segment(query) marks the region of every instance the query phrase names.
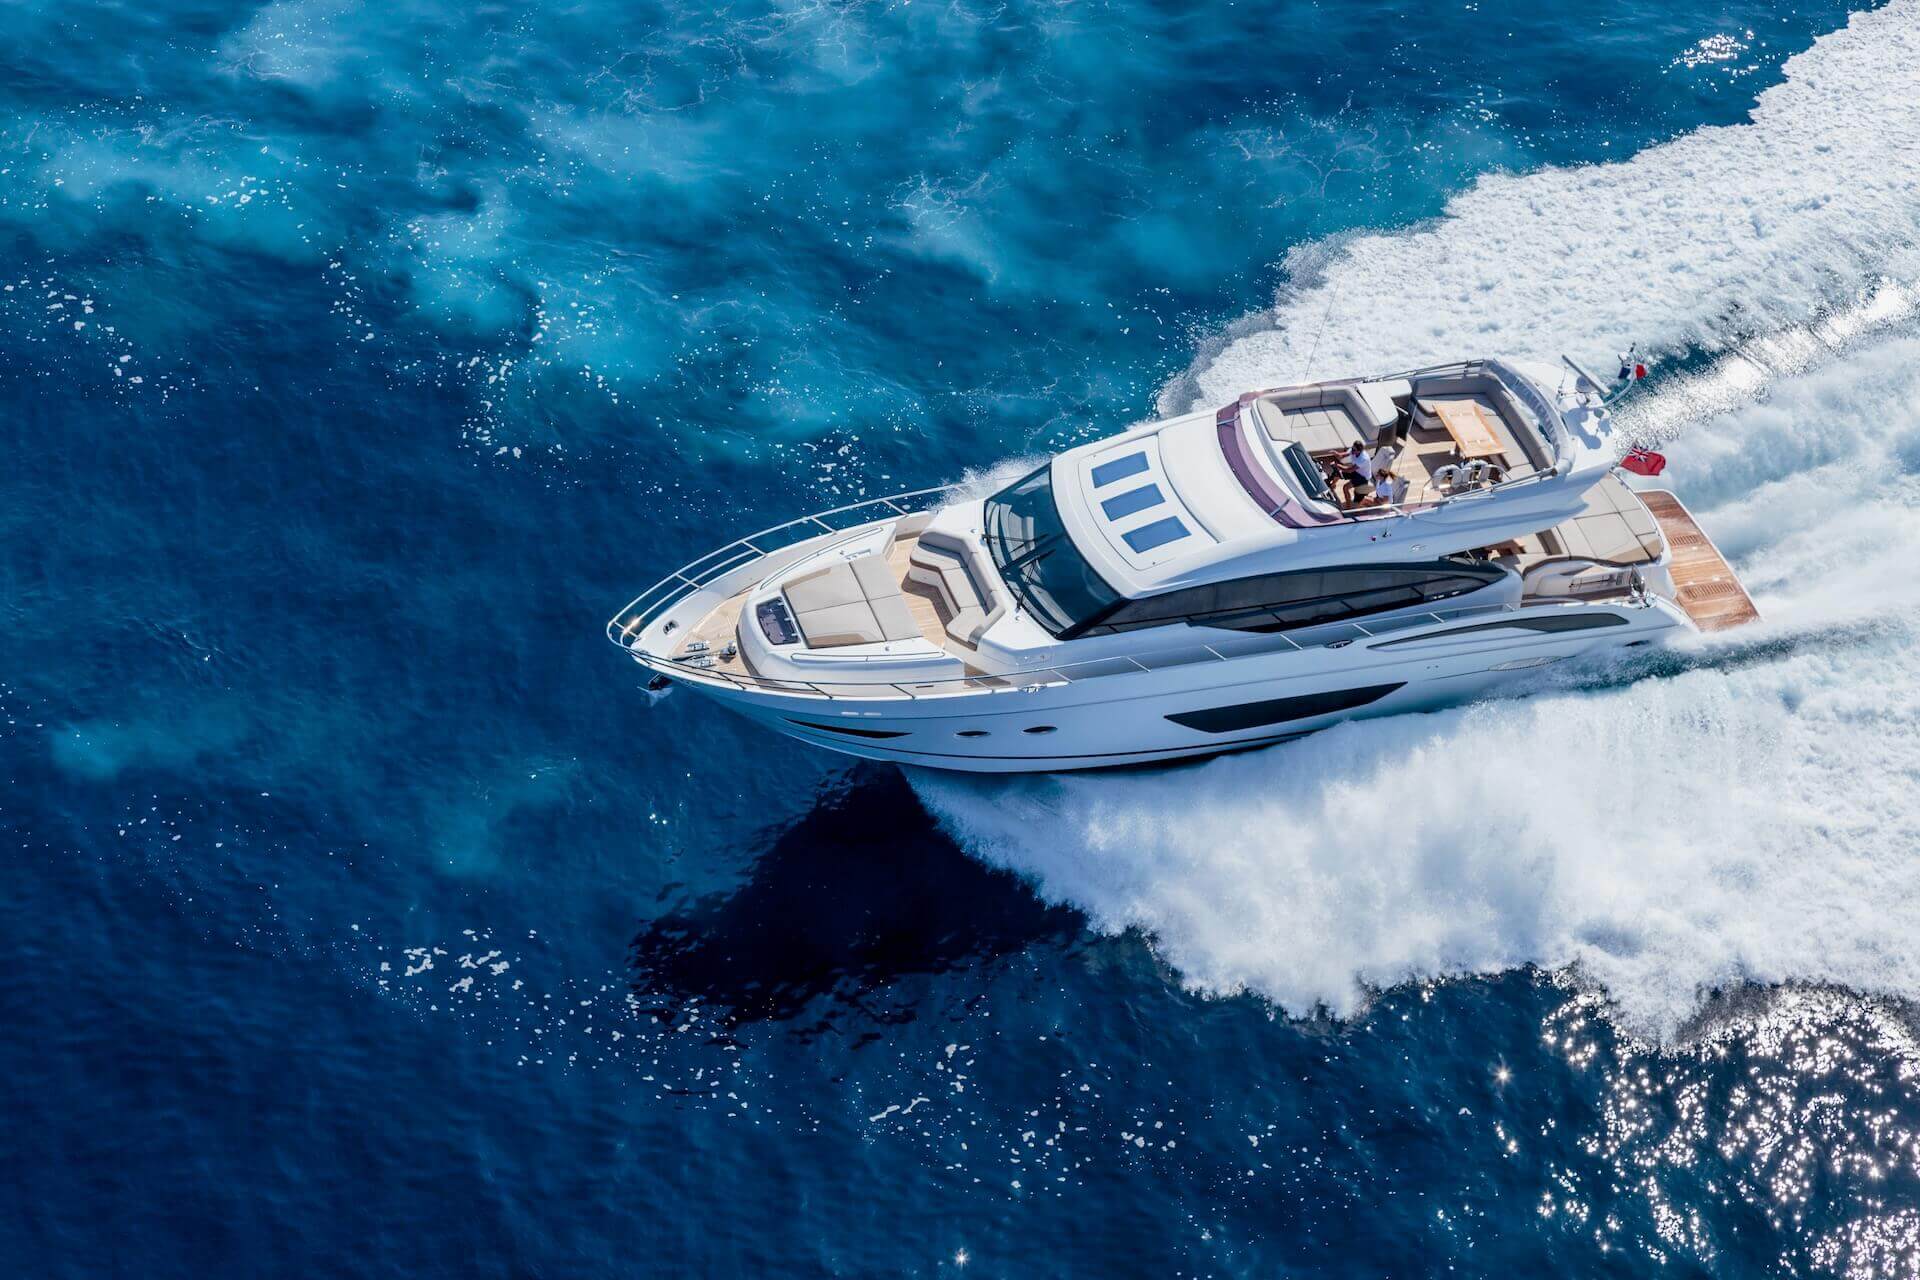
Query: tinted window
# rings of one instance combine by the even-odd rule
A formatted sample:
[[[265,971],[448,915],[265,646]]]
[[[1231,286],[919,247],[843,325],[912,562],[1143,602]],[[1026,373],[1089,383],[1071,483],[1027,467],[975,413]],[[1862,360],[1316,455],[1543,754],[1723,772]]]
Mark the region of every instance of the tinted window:
[[[985,501],[986,543],[1003,580],[1032,617],[1057,638],[1072,633],[1120,598],[1080,555],[1065,530],[1051,492],[1050,466],[1044,466]]]
[[[1276,631],[1384,611],[1472,592],[1505,575],[1498,567],[1441,560],[1427,564],[1316,570],[1252,577],[1198,587],[1122,603],[1096,631],[1123,631],[1178,622],[1249,631]]]
[[[1196,710],[1182,713],[1169,714],[1165,718],[1184,727],[1210,733],[1232,732],[1334,713],[1375,702],[1405,686],[1402,682]]]
[[[1327,593],[1324,583],[1327,575],[1317,570],[1297,573],[1241,579],[1221,584],[1217,588],[1219,607],[1222,611],[1263,607],[1316,598]]]
[[[1327,503],[1335,503],[1335,499],[1326,482],[1323,474],[1304,447],[1297,442],[1288,444],[1282,453],[1294,474],[1308,496]]]

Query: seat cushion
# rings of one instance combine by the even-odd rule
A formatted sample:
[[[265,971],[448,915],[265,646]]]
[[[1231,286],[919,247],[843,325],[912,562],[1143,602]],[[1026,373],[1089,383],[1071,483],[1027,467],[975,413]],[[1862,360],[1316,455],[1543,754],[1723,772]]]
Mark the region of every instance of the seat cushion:
[[[812,648],[823,648],[878,643],[885,638],[873,611],[864,600],[858,603],[836,606],[796,613],[796,621],[808,646]]]
[[[1256,416],[1269,438],[1281,443],[1298,442],[1310,453],[1317,454],[1343,450],[1356,441],[1371,444],[1376,433],[1370,425],[1363,429],[1346,397],[1336,395],[1328,398],[1326,403],[1312,406],[1284,407],[1265,400],[1256,402]]]
[[[916,547],[910,560],[910,579],[937,589],[951,613],[959,614],[971,609],[984,614],[986,603],[962,554],[939,545],[922,545]]]
[[[1641,546],[1624,517],[1610,512],[1604,515],[1582,516],[1574,522],[1586,538],[1591,549],[1590,554],[1597,559],[1612,561],[1630,561],[1641,557]]]
[[[792,610],[796,614],[863,602],[867,596],[853,567],[846,561],[836,562],[788,581],[782,589]]]
[[[896,590],[892,595],[874,598],[869,601],[875,619],[883,638],[890,641],[922,638],[921,629],[913,617],[903,594]]]
[[[939,572],[947,568],[964,564],[964,553],[960,550],[941,543],[935,543],[924,539],[916,544],[910,556],[910,564]]]
[[[943,577],[938,570],[916,561],[910,565],[907,577],[909,581],[928,588],[937,594],[950,611],[958,608],[954,601]]]
[[[960,609],[946,626],[949,633],[966,644],[975,644],[990,622],[989,616],[978,607]]]
[[[921,633],[886,557],[870,553],[813,570],[788,582],[782,589],[808,647],[823,648],[921,638]]]
[[[876,554],[866,554],[849,562],[862,595],[870,602],[888,596],[898,596],[900,589],[892,567],[884,557]]]
[[[944,590],[957,610],[982,607],[983,602],[971,576],[963,565],[956,564],[943,568],[941,575]]]
[[[1568,556],[1583,558],[1592,558],[1597,554],[1581,526],[1581,521],[1576,519],[1558,526],[1554,531]]]

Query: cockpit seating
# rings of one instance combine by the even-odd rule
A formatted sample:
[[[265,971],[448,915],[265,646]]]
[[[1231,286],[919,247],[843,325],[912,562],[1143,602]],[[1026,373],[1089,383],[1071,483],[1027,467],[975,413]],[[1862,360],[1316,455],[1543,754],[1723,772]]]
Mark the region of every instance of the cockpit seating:
[[[945,609],[945,628],[950,637],[968,646],[976,645],[981,635],[1005,613],[1005,603],[994,599],[990,591],[983,590],[972,566],[972,557],[966,544],[952,535],[929,529],[918,537],[909,559],[908,580],[931,589]]]
[[[1345,450],[1356,441],[1369,448],[1382,438],[1382,427],[1390,427],[1394,420],[1390,401],[1384,409],[1372,403],[1353,385],[1285,389],[1260,398],[1255,404],[1256,415],[1268,437],[1282,445],[1295,440],[1315,456]]]
[[[1413,428],[1437,433],[1444,429],[1432,402],[1443,400],[1471,400],[1497,423],[1496,434],[1507,447],[1505,457],[1509,471],[1546,470],[1553,463],[1534,439],[1533,431],[1515,430],[1513,424],[1530,418],[1499,378],[1485,373],[1455,373],[1414,379],[1411,407]]]

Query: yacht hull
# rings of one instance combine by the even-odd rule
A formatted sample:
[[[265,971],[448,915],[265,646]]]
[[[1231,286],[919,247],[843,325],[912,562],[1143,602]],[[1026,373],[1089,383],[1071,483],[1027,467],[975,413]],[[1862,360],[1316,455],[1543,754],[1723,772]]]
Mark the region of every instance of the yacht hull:
[[[1640,603],[1550,604],[1498,614],[1469,616],[1320,647],[1024,688],[998,688],[935,697],[873,696],[827,698],[695,681],[687,687],[783,735],[838,753],[933,769],[999,773],[1081,770],[1171,762],[1278,744],[1354,718],[1426,711],[1525,688],[1554,663],[1673,640],[1696,630],[1672,603],[1655,599]]]

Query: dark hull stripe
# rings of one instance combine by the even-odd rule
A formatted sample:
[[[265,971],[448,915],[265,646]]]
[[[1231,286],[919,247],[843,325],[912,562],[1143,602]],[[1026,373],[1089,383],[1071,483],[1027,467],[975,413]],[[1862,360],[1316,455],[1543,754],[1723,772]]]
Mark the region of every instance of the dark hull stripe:
[[[909,736],[907,731],[882,730],[827,724],[788,718],[789,723],[811,729],[869,739],[888,739]]]
[[[896,756],[911,756],[942,760],[1056,761],[1069,760],[1110,759],[1125,757],[1187,756],[1217,754],[1238,749],[1274,745],[1307,736],[1314,731],[1308,730],[1251,738],[1199,743],[1186,747],[1153,748],[1127,752],[1106,752],[1051,755],[991,755],[979,753],[951,753],[914,750],[902,747],[886,747],[888,760]],[[835,750],[842,745],[795,734],[800,740]]]
[[[1166,715],[1166,719],[1187,728],[1210,733],[1224,733],[1345,711],[1375,702],[1403,687],[1405,681],[1386,684],[1209,708]]]

